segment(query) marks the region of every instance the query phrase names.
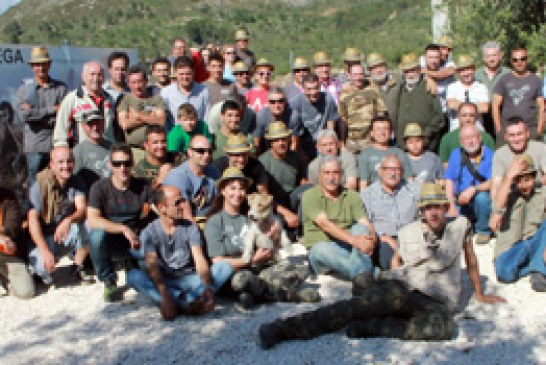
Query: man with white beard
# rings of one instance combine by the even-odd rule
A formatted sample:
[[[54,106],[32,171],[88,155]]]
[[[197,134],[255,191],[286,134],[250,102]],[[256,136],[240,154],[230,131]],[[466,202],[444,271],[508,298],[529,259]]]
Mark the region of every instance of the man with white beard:
[[[456,216],[460,213],[474,223],[477,244],[484,244],[489,241],[491,234],[488,224],[491,213],[491,199],[490,195],[493,157],[494,152],[488,147],[482,144],[481,135],[475,124],[464,124],[460,130],[460,138],[461,146],[451,153],[445,175],[446,183],[446,194],[450,203],[449,215]]]
[[[375,87],[379,91],[385,102],[389,114],[392,115],[392,111],[394,108],[393,102],[396,94],[392,91],[399,89],[395,86],[402,84],[402,78],[400,73],[389,71],[386,61],[381,54],[373,52],[369,54],[366,60],[366,64],[370,74],[369,83],[370,81],[370,86]]]

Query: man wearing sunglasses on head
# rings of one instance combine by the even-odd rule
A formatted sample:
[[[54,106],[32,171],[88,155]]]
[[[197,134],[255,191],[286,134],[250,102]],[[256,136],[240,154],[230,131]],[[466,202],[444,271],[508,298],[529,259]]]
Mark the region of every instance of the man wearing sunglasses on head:
[[[542,83],[539,77],[532,73],[528,68],[528,56],[525,48],[521,47],[512,50],[511,54],[512,72],[503,76],[497,83],[493,92],[493,98],[492,111],[495,129],[497,136],[497,146],[501,146],[503,141],[501,131],[511,117],[521,117],[526,123],[531,133],[531,138],[536,139],[541,137],[544,127],[544,103],[542,91]]]
[[[115,143],[110,149],[110,162],[111,176],[97,181],[90,189],[87,213],[87,222],[90,229],[89,237],[90,255],[93,262],[98,279],[104,283],[104,301],[112,301],[121,300],[122,293],[117,288],[117,277],[113,260],[131,260],[131,251],[140,249],[139,231],[147,222],[151,197],[150,189],[146,180],[133,177],[131,173],[133,164],[133,158],[130,146],[123,143]]]
[[[199,223],[204,222],[204,218],[212,205],[212,202],[217,192],[215,181],[220,177],[220,173],[216,167],[211,164],[213,150],[211,144],[207,138],[201,135],[194,135],[191,140],[187,151],[188,159],[184,163],[170,171],[162,184],[166,186],[173,186],[179,189],[186,200],[184,204],[184,218]]]
[[[264,152],[267,147],[264,142],[264,137],[267,132],[269,124],[276,121],[281,121],[288,125],[290,124],[291,113],[291,109],[287,102],[287,98],[282,88],[275,86],[269,90],[267,106],[259,111],[256,116],[256,128],[253,135],[254,139],[254,145],[258,153]],[[293,151],[295,148],[295,143],[291,143]],[[291,139],[298,139],[294,135]]]

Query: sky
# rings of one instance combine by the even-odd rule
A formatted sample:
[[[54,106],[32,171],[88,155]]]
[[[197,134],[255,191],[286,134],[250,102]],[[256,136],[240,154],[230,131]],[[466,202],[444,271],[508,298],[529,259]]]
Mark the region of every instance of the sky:
[[[0,14],[4,13],[7,9],[16,4],[20,2],[22,0],[0,0]]]

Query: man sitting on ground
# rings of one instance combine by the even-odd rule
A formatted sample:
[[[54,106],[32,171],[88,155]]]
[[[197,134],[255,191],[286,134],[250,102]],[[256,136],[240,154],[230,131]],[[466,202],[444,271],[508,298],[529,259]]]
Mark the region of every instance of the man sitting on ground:
[[[161,186],[157,192],[154,202],[159,212],[159,218],[150,223],[140,234],[140,238],[146,263],[146,269],[132,269],[127,276],[127,281],[129,285],[139,292],[146,295],[159,305],[162,317],[166,320],[174,320],[178,310],[190,314],[202,314],[212,311],[215,305],[214,294],[230,277],[233,271],[230,265],[226,262],[218,262],[209,267],[203,251],[201,236],[197,227],[194,223],[183,219],[184,212],[183,204],[185,200],[179,190],[172,186]]]
[[[173,167],[175,156],[167,152],[166,134],[164,128],[160,126],[151,125],[147,127],[143,146],[146,153],[145,157],[136,164],[133,169],[133,175],[136,177],[145,179],[152,187],[155,187],[162,183],[168,173]]]

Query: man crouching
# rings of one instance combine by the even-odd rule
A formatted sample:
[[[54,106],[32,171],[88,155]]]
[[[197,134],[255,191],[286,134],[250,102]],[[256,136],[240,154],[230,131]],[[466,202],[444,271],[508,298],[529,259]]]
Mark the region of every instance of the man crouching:
[[[385,337],[412,340],[447,340],[453,338],[455,326],[451,312],[456,308],[461,289],[460,258],[463,249],[467,269],[477,300],[486,303],[505,302],[501,297],[483,294],[480,282],[477,259],[472,247],[470,225],[467,219],[461,216],[446,221],[446,215],[449,205],[443,188],[437,184],[423,184],[420,195],[419,206],[422,218],[407,225],[399,231],[399,245],[398,250],[403,262],[402,266],[382,274],[378,282],[365,287],[353,287],[353,298],[336,302],[313,311],[262,325],[259,331],[260,346],[267,349],[284,340],[313,338],[325,333],[334,332],[348,325],[347,336],[352,338],[371,337]]]
[[[212,311],[215,305],[214,294],[232,274],[232,267],[224,262],[215,263],[209,268],[203,253],[201,239],[197,226],[189,220],[183,220],[185,199],[178,188],[171,186],[161,186],[158,191],[154,200],[159,213],[159,218],[152,222],[141,232],[140,236],[146,263],[146,271],[138,269],[131,270],[127,276],[127,281],[130,286],[149,297],[160,306],[161,315],[166,320],[173,320],[179,311],[189,314],[202,314]]]

